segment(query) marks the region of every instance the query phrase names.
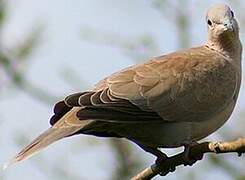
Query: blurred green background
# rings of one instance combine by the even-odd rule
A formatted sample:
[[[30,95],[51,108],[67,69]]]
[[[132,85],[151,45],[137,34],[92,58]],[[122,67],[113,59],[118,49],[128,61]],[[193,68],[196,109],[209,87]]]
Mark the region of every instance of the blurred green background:
[[[208,0],[204,1],[184,0],[83,0],[76,1],[60,0],[44,0],[40,1],[26,0],[0,0],[0,148],[0,163],[2,164],[14,155],[24,145],[49,126],[49,118],[52,114],[52,107],[55,102],[74,92],[85,90],[107,75],[130,65],[144,61],[151,57],[161,55],[179,49],[203,44],[206,39],[206,30],[205,15],[207,8],[216,3],[228,3],[234,11],[240,25],[242,43],[245,39],[245,2],[240,0],[225,1]],[[85,180],[121,180],[128,179],[155,161],[154,157],[126,140],[98,138],[87,136],[78,136],[57,142],[38,155],[25,162],[16,165],[0,173],[0,179],[7,180],[23,179],[28,180]],[[183,180],[205,180],[209,179],[236,180],[245,180],[245,160],[244,156],[240,158],[233,154],[225,155],[209,155],[192,167],[180,167],[174,172],[165,177],[158,177],[154,179]],[[245,111],[245,92],[243,87],[234,113],[228,122],[214,134],[208,137],[209,140],[230,140],[245,136],[245,124],[243,119]],[[165,150],[170,154],[176,153],[176,150]]]

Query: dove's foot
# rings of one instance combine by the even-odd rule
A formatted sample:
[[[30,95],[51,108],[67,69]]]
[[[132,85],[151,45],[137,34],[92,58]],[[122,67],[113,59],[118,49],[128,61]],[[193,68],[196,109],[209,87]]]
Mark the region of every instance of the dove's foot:
[[[168,158],[168,156],[155,147],[146,146],[141,144],[137,143],[139,146],[147,152],[148,152],[156,156],[157,158],[155,162],[155,165],[159,167],[163,167],[162,166]],[[173,167],[171,167],[163,169],[162,172],[159,173],[159,175],[164,176],[168,174],[170,172],[174,172],[176,168],[175,166]]]
[[[203,158],[203,154],[199,155],[200,156],[191,157],[190,155],[190,151],[191,147],[195,146],[199,143],[195,142],[190,142],[188,143],[184,143],[184,149],[185,147],[184,152],[184,156],[183,160],[185,161],[184,165],[187,166],[187,165],[191,166],[199,160],[201,160]]]
[[[158,156],[155,162],[156,166],[164,167],[164,165],[163,165],[168,158],[166,154],[163,155],[165,156]],[[176,168],[175,166],[167,168],[162,169],[162,171],[158,174],[161,176],[166,176],[169,172],[173,172],[177,169]]]
[[[138,145],[144,150],[147,152],[148,152],[156,156],[157,158],[155,162],[156,166],[161,166],[162,162],[163,164],[164,162],[168,157],[165,153],[161,152],[160,150],[155,147],[146,146],[138,143],[136,144]],[[163,175],[165,175],[168,173],[164,173],[163,171]],[[161,172],[160,175],[162,175]]]
[[[155,160],[155,164],[158,166],[162,164],[163,162],[164,164],[164,162],[168,157],[166,154],[162,153],[161,155],[157,156],[157,159]]]

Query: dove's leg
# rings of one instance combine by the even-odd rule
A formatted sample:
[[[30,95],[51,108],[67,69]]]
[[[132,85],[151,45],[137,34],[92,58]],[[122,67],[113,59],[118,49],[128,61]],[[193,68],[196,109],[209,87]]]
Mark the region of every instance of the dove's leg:
[[[191,147],[196,146],[198,143],[194,141],[190,141],[192,142],[184,143],[183,142],[184,147],[184,151],[185,155],[184,157],[185,165],[189,165],[191,166],[197,161],[202,159],[203,158],[203,154],[197,157],[190,157],[190,151]]]
[[[137,145],[138,145],[144,150],[147,152],[148,152],[156,156],[157,157],[156,162],[156,164],[159,164],[168,158],[168,156],[164,153],[162,152],[158,149],[154,147],[147,146],[137,143]]]
[[[167,161],[168,157],[165,153],[162,152],[158,149],[154,147],[147,146],[137,143],[137,145],[138,145],[144,150],[147,152],[148,152],[156,156],[157,158],[155,162],[155,163],[157,166],[161,166],[161,164],[165,162],[166,159]],[[174,172],[176,168],[174,167],[170,167],[167,171],[166,169],[159,173],[159,175],[164,176],[170,172]]]

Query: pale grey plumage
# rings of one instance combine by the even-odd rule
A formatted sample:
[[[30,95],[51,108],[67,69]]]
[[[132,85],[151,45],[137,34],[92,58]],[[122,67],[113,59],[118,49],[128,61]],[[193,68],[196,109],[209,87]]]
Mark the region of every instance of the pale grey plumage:
[[[102,136],[107,136],[124,137],[129,139],[144,147],[156,148],[161,147],[177,147],[189,142],[198,140],[207,136],[222,126],[231,114],[234,108],[240,88],[241,78],[241,57],[242,49],[239,37],[239,29],[233,13],[228,6],[220,4],[209,9],[206,17],[208,25],[208,40],[205,45],[198,47],[180,51],[155,58],[145,63],[133,66],[111,75],[100,82],[91,91],[75,94],[67,97],[65,101],[57,104],[55,110],[55,114],[51,120],[52,127],[48,130],[49,138],[50,143],[56,140],[73,134],[80,133]],[[29,146],[16,156],[15,161],[19,161],[27,158],[34,152],[32,147],[35,147],[35,151],[46,147],[45,138],[43,138],[43,143],[39,138],[32,142]],[[52,128],[54,132],[53,140],[50,141],[50,137],[52,137]],[[57,130],[63,133],[57,133]]]

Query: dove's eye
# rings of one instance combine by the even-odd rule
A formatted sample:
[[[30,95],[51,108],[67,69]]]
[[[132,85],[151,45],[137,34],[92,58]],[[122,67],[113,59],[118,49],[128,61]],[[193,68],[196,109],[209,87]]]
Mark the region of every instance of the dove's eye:
[[[235,12],[231,11],[231,16],[234,17],[234,13]]]
[[[211,20],[207,19],[209,20],[207,22],[210,27],[212,24]]]

